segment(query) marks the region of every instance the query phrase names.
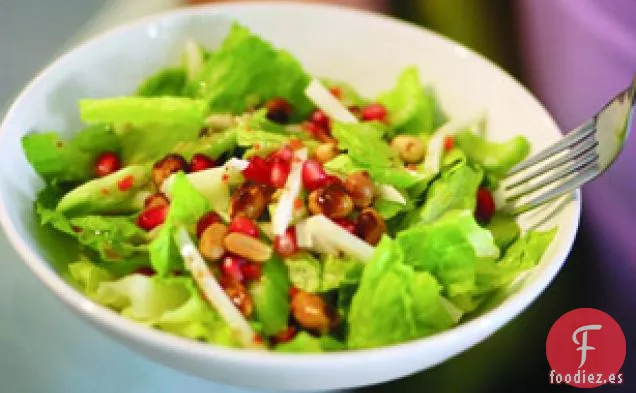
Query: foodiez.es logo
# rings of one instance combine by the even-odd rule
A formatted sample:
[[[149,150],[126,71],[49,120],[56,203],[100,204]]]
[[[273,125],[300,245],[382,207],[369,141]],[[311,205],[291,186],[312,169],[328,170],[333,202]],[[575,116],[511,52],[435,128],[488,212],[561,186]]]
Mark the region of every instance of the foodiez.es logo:
[[[546,353],[551,369],[548,380],[552,384],[567,384],[575,387],[586,388],[596,387],[606,384],[623,384],[623,375],[620,371],[626,355],[626,344],[623,332],[617,322],[609,315],[599,310],[590,308],[581,308],[566,313],[555,322],[548,335],[546,345]]]

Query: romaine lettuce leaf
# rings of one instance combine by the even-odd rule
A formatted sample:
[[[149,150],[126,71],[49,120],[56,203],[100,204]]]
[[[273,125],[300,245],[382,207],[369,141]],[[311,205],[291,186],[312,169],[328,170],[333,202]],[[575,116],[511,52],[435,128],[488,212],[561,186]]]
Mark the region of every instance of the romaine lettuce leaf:
[[[322,265],[320,261],[307,252],[300,252],[284,259],[289,272],[289,278],[294,287],[310,293],[315,293],[321,290]]]
[[[520,229],[514,217],[513,217],[502,212],[496,212],[485,227],[490,230],[494,238],[496,245],[502,250],[504,250],[518,238],[520,233]]]
[[[138,88],[136,94],[143,97],[179,96],[182,96],[186,85],[186,71],[182,68],[166,68],[159,71],[142,82]]]
[[[404,263],[414,266],[418,270],[428,271],[435,276],[444,287],[449,296],[453,296],[473,291],[475,287],[475,265],[477,257],[486,257],[499,258],[499,251],[490,232],[478,225],[473,216],[472,210],[455,210],[449,212],[439,219],[429,224],[422,224],[400,232],[397,236],[397,242],[404,253]]]
[[[169,124],[151,123],[149,124],[143,124],[127,126],[119,130],[119,136],[122,146],[122,158],[125,163],[130,164],[142,164],[156,161],[162,158],[166,155],[179,149],[182,145],[190,143],[195,144],[201,149],[204,149],[203,141],[199,141],[200,126],[196,124],[185,125],[181,124]]]
[[[364,266],[361,262],[344,256],[340,257],[336,257],[331,255],[325,255],[322,259],[322,270],[321,291],[324,292],[339,288],[343,283],[350,284],[359,282]]]
[[[290,284],[287,269],[282,260],[275,255],[263,265],[261,278],[250,285],[249,290],[254,302],[256,319],[262,324],[262,332],[268,335],[273,335],[285,329],[288,324],[290,310],[289,295]]]
[[[423,336],[450,327],[453,323],[452,317],[444,307],[440,295],[441,287],[428,272],[415,272],[414,268],[404,263],[404,254],[397,242],[385,236],[377,247],[373,258],[364,268],[359,288],[354,296],[349,313],[347,344],[348,348],[364,348],[375,347],[397,343]]]
[[[81,182],[94,177],[94,162],[99,154],[106,151],[119,152],[121,146],[119,140],[111,127],[100,125],[95,125],[86,128],[78,133],[73,139],[67,142],[63,140],[55,133],[32,133],[22,137],[22,147],[26,157],[38,174],[48,183],[71,182]]]
[[[478,164],[485,169],[486,172],[497,177],[502,177],[515,165],[521,162],[528,156],[530,149],[530,145],[526,138],[522,136],[516,136],[504,142],[499,143],[486,141],[483,137],[476,135],[469,131],[462,131],[455,135],[455,142],[457,146],[465,152],[469,160]]]
[[[159,275],[164,276],[177,267],[182,265],[182,260],[179,252],[173,240],[173,236],[176,225],[181,224],[185,225],[189,227],[193,226],[201,216],[209,210],[209,201],[192,186],[184,173],[180,172],[175,175],[171,190],[171,201],[169,210],[165,221],[158,235],[150,244],[149,248],[151,264],[153,268]]]
[[[303,70],[300,64],[287,52],[275,49],[268,43],[238,24],[234,24],[220,48],[212,53],[193,84],[194,95],[205,100],[212,111],[221,112],[242,113],[264,101],[276,97],[286,98],[294,107],[293,119],[305,118],[314,107],[304,94],[304,90],[311,79]]]
[[[178,143],[173,147],[172,151],[180,154],[188,160],[196,153],[202,153],[214,159],[218,158],[222,155],[233,152],[237,145],[237,128],[230,128],[225,130],[213,133],[209,135],[193,141],[182,141]]]
[[[330,336],[315,337],[304,331],[300,331],[293,339],[288,342],[277,345],[274,350],[279,352],[296,353],[316,353],[328,351],[336,351],[345,349],[344,344]]]
[[[391,125],[398,133],[419,134],[429,134],[434,131],[437,111],[437,106],[434,97],[428,94],[424,89],[420,81],[418,71],[416,67],[412,66],[405,69],[399,77],[396,85],[393,89],[382,94],[378,97],[378,101],[386,106],[389,112],[389,120]]]
[[[378,167],[383,168],[392,167],[396,158],[396,154],[383,139],[377,128],[371,124],[365,123],[341,123],[335,122],[332,126],[332,135],[337,139],[340,148],[346,150],[351,159],[365,166],[372,168]]]
[[[83,121],[89,123],[98,123],[143,124],[153,123],[201,125],[208,111],[205,101],[182,97],[131,97],[123,97],[96,99],[84,99],[79,101],[80,116]]]

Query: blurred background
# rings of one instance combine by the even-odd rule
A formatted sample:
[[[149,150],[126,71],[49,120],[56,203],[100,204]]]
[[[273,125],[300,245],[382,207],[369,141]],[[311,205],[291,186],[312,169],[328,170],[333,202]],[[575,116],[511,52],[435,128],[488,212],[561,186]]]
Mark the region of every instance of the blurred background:
[[[304,0],[350,6],[389,14],[427,27],[462,43],[487,57],[518,78],[538,96],[565,131],[572,128],[588,117],[628,83],[636,71],[636,0],[362,0],[320,1]],[[636,242],[634,238],[636,215],[636,178],[636,138],[632,136],[625,151],[610,172],[584,189],[584,212],[581,230],[568,262],[551,287],[526,312],[482,344],[431,370],[399,381],[367,389],[371,391],[490,392],[570,390],[565,387],[548,386],[548,366],[545,355],[545,340],[552,323],[565,312],[580,307],[598,308],[612,315],[622,327],[627,339],[627,358],[622,370],[625,375],[625,385],[600,387],[598,391],[635,392],[636,375]],[[102,336],[74,317],[45,291],[21,264],[2,234],[0,238],[0,256],[9,268],[0,274],[0,390],[11,392],[183,392],[244,391],[189,377],[146,360]],[[113,26],[144,15],[191,4],[216,1],[183,0],[0,0],[0,114],[28,81],[54,58],[70,46]]]

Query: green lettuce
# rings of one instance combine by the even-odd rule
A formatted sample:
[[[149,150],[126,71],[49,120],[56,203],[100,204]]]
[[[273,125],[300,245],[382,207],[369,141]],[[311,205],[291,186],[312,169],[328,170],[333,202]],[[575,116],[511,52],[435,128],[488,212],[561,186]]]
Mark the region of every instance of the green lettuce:
[[[194,154],[199,153],[204,154],[214,159],[216,159],[225,154],[233,152],[237,145],[237,128],[230,128],[225,130],[213,133],[193,141],[183,141],[178,143],[173,147],[172,151],[180,154],[189,160]]]
[[[345,349],[344,344],[330,336],[315,337],[304,331],[301,331],[291,340],[285,343],[281,343],[274,348],[275,351],[289,353],[316,353],[328,351],[336,351]]]
[[[404,263],[413,266],[417,269],[427,271],[434,275],[445,288],[446,292],[451,296],[473,291],[475,287],[475,265],[477,257],[499,257],[499,251],[490,232],[478,225],[473,216],[472,210],[455,210],[449,212],[439,219],[429,224],[422,224],[403,231],[398,234],[396,240],[404,253]]]
[[[463,150],[469,160],[478,164],[485,169],[486,172],[497,177],[502,177],[515,165],[521,162],[528,156],[530,149],[530,145],[526,138],[522,136],[516,136],[507,141],[499,143],[495,142],[488,142],[484,138],[469,131],[463,131],[455,135],[455,142],[458,147]]]
[[[288,324],[290,310],[289,297],[289,292],[290,284],[287,269],[282,260],[275,255],[263,265],[261,278],[250,285],[249,291],[253,299],[256,318],[262,325],[262,332],[268,335],[273,335],[280,332],[286,328]]]
[[[358,261],[345,256],[337,257],[330,255],[325,255],[322,259],[322,270],[321,291],[324,292],[339,288],[342,284],[350,284],[359,282],[364,265]]]
[[[186,124],[201,125],[208,111],[205,101],[192,99],[184,97],[134,97],[122,97],[98,99],[84,99],[79,101],[80,116],[83,121],[89,123],[114,123],[137,124],[157,123],[170,124]]]
[[[428,94],[424,89],[420,81],[418,71],[416,67],[412,66],[405,69],[399,77],[396,85],[393,89],[382,94],[378,97],[378,101],[387,107],[391,126],[399,133],[418,134],[429,134],[433,132],[436,124],[437,106],[434,97]]]
[[[275,49],[268,43],[238,24],[234,24],[220,48],[212,53],[192,85],[195,96],[205,100],[212,111],[221,112],[242,113],[258,104],[275,97],[286,98],[294,107],[294,118],[298,119],[305,118],[314,107],[303,92],[311,79],[303,70],[300,64],[287,52]]]
[[[192,186],[184,173],[180,172],[175,175],[171,190],[171,201],[169,210],[164,223],[158,235],[149,245],[150,258],[153,269],[160,275],[164,276],[182,264],[181,256],[173,240],[173,236],[177,225],[185,225],[189,227],[195,224],[200,217],[210,209],[209,201]]]
[[[495,243],[500,249],[504,250],[518,238],[520,233],[520,229],[514,217],[501,212],[496,212],[485,227],[490,230],[494,238]]]
[[[179,96],[182,96],[186,85],[187,76],[184,68],[165,68],[145,80],[138,88],[136,94],[143,97]]]
[[[228,327],[217,314],[201,297],[192,279],[185,277],[149,277],[137,274],[132,274],[116,280],[105,270],[93,265],[88,261],[84,260],[70,265],[69,270],[71,276],[88,297],[97,303],[106,306],[135,321],[184,337],[224,345],[236,346],[236,344]]]
[[[373,258],[364,268],[359,288],[353,298],[349,314],[347,344],[348,348],[368,348],[398,343],[431,334],[454,325],[454,320],[442,303],[441,288],[434,277],[427,272],[416,272],[413,267],[404,263],[404,253],[397,242],[385,236],[377,247]]]
[[[119,152],[121,145],[119,140],[111,127],[100,125],[95,125],[83,129],[68,142],[61,139],[57,133],[34,133],[23,136],[21,141],[23,150],[27,159],[39,175],[48,183],[71,182],[82,182],[94,177],[94,163],[99,154],[106,151]]]
[[[322,265],[320,261],[307,252],[300,252],[284,259],[289,272],[289,278],[294,287],[312,293],[320,292],[322,284],[321,282],[322,270]]]
[[[337,139],[340,148],[346,150],[350,158],[368,167],[382,167],[380,168],[392,167],[396,157],[395,153],[383,139],[377,128],[371,124],[365,123],[341,123],[335,122],[332,126],[332,135]]]
[[[119,130],[119,136],[122,146],[122,160],[128,164],[142,164],[156,161],[162,158],[169,153],[173,152],[178,149],[184,144],[190,143],[199,145],[199,137],[200,127],[196,124],[174,124],[152,123],[127,126]]]

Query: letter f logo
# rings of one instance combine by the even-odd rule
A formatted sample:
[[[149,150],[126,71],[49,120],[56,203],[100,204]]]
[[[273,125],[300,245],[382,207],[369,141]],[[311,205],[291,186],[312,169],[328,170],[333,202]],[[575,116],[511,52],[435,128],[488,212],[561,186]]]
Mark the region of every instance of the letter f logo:
[[[582,326],[575,330],[572,336],[572,339],[575,344],[580,345],[576,350],[581,352],[581,362],[578,368],[580,369],[586,362],[586,355],[588,350],[595,350],[595,348],[587,345],[588,331],[591,330],[599,330],[603,327],[599,324],[600,325],[588,325]],[[581,342],[577,339],[577,335],[582,332],[582,338]]]

